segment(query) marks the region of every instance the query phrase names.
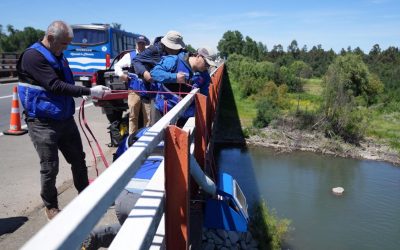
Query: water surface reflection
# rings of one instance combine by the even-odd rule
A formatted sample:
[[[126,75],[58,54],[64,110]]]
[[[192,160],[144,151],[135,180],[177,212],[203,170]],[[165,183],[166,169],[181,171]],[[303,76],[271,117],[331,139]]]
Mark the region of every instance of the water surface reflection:
[[[327,156],[304,152],[298,152],[287,154],[277,154],[271,150],[263,148],[252,148],[245,150],[231,148],[221,150],[218,157],[219,167],[236,178],[250,202],[262,198],[267,201],[268,208],[274,208],[277,212],[278,216],[290,219],[294,229],[291,233],[288,242],[291,249],[399,249],[400,243],[400,167],[396,167],[386,163],[370,161],[364,161]],[[332,195],[331,189],[337,186],[343,186],[346,192],[341,196]]]

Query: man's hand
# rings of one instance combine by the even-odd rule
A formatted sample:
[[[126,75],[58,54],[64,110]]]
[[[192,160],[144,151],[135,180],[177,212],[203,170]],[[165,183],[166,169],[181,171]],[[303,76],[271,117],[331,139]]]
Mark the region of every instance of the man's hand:
[[[97,86],[90,88],[90,95],[92,98],[99,99],[103,98],[105,95],[111,92],[111,89],[107,87],[101,85],[97,85]]]
[[[129,80],[137,80],[138,79],[138,75],[134,73],[128,73],[128,76]]]
[[[186,74],[183,72],[178,72],[177,75],[177,83],[186,83]]]
[[[146,70],[143,74],[143,77],[146,82],[150,82],[150,84],[153,80],[151,74],[147,71]]]
[[[128,75],[126,74],[124,74],[120,76],[120,80],[124,82],[128,82],[130,80]]]
[[[86,96],[82,96],[82,97],[84,101],[88,101],[92,98],[90,96],[84,95]]]

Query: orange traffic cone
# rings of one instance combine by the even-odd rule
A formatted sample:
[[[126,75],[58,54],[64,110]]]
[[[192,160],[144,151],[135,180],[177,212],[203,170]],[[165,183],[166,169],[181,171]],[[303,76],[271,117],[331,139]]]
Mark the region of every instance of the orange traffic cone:
[[[27,130],[22,130],[21,127],[21,123],[19,109],[19,104],[18,97],[17,86],[14,86],[13,91],[12,103],[10,121],[10,129],[6,131],[3,132],[3,134],[8,135],[22,135],[28,132]]]

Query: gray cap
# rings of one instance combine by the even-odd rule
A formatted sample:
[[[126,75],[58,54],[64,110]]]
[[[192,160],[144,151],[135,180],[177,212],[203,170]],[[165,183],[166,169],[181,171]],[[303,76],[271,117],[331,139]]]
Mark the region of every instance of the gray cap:
[[[217,67],[216,62],[215,64],[214,59],[215,55],[211,54],[208,49],[204,48],[199,48],[197,51],[198,54],[202,56],[203,56],[206,61],[208,65],[212,66]]]
[[[167,47],[174,50],[178,50],[183,48],[185,47],[185,43],[183,42],[183,38],[181,34],[178,32],[173,30],[168,32],[167,33],[161,40],[162,43]]]

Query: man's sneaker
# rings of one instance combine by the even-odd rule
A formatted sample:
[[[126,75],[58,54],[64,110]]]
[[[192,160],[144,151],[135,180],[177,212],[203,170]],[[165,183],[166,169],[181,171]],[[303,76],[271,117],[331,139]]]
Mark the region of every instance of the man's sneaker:
[[[46,206],[45,211],[45,213],[49,222],[51,220],[62,210],[60,210],[57,208],[52,208],[48,209]]]

